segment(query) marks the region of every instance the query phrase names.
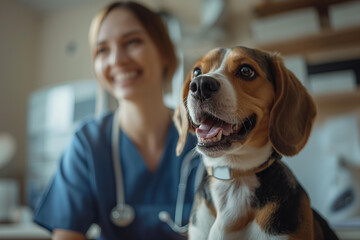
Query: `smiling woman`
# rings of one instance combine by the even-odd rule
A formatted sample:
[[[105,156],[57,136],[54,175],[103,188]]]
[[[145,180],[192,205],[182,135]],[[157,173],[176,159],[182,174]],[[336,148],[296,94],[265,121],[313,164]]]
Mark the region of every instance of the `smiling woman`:
[[[176,69],[177,61],[173,45],[169,37],[165,26],[159,17],[154,18],[152,13],[141,8],[135,8],[131,6],[135,5],[131,2],[126,4],[116,3],[99,13],[94,20],[90,30],[89,37],[92,54],[95,64],[95,72],[97,68],[98,54],[106,52],[103,57],[115,57],[115,62],[117,57],[128,57],[133,55],[140,59],[139,54],[151,54],[155,55],[156,59],[152,59],[154,64],[159,63],[163,64],[162,77],[165,84],[165,90],[170,88],[166,85],[171,83],[172,77]],[[120,49],[113,49],[112,56],[108,56],[111,47],[117,47]],[[145,47],[141,53],[138,47]],[[113,28],[111,24],[116,24],[117,28]],[[116,13],[111,13],[113,9]],[[116,41],[120,41],[118,45]],[[149,57],[154,57],[150,55]]]
[[[193,199],[196,171],[199,161],[198,157],[192,150],[195,146],[196,138],[190,137],[186,145],[184,154],[177,158],[175,151],[178,134],[171,119],[172,111],[164,105],[163,94],[171,82],[177,63],[174,49],[166,28],[159,16],[145,7],[134,2],[116,2],[104,8],[94,19],[91,26],[89,38],[93,59],[94,70],[101,86],[117,99],[118,107],[115,113],[108,113],[97,119],[86,122],[77,130],[70,145],[61,159],[60,166],[49,188],[35,212],[35,221],[52,232],[54,239],[85,239],[85,234],[92,223],[97,223],[101,229],[101,239],[180,239],[180,235],[170,229],[187,230],[178,226],[187,223]],[[170,227],[162,221],[173,223]],[[175,215],[176,225],[171,220]],[[189,169],[182,173],[181,169]]]
[[[96,54],[94,60],[95,72],[98,78],[117,99],[147,98],[146,101],[155,96],[161,96],[158,91],[162,91],[162,80],[165,67],[165,60],[162,60],[154,44],[139,22],[131,13],[126,10],[118,8],[110,12],[99,29]],[[120,26],[114,29],[112,26]]]

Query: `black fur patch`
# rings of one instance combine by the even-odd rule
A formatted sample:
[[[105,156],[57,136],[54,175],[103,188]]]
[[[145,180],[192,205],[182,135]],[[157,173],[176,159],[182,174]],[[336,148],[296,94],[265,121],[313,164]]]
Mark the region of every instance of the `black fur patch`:
[[[325,219],[323,219],[314,209],[313,211],[314,221],[317,221],[319,224],[323,232],[324,238],[324,239],[329,240],[338,240],[338,237],[336,235],[329,226]]]
[[[290,233],[295,231],[299,225],[298,216],[299,216],[300,202],[303,194],[305,193],[302,187],[296,182],[295,188],[289,185],[290,183],[285,180],[289,178],[285,169],[284,168],[286,167],[278,162],[276,162],[267,169],[257,174],[257,176],[260,182],[260,187],[255,190],[255,198],[253,202],[253,207],[258,208],[262,208],[267,204],[271,202],[277,202],[279,207],[272,215],[268,225],[265,230],[269,234],[276,235]]]

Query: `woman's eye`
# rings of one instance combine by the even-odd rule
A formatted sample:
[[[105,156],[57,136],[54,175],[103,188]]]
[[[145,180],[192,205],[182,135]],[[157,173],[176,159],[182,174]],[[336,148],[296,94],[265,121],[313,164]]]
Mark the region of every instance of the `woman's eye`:
[[[252,80],[256,77],[256,73],[251,66],[250,66],[246,64],[241,66],[240,67],[236,73],[236,76],[244,79],[245,80]]]
[[[107,53],[109,49],[106,47],[99,47],[96,52],[98,54],[103,54]]]
[[[201,73],[202,75],[201,69],[199,68],[195,68],[193,72],[193,77],[196,77],[200,75]]]
[[[130,46],[131,45],[135,45],[141,43],[141,39],[139,38],[133,38],[129,40],[126,42],[126,45]]]

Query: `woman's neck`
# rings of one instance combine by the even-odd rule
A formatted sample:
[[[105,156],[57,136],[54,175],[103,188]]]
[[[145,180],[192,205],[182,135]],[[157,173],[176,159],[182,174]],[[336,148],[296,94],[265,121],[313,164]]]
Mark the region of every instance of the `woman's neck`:
[[[126,101],[122,101],[119,105],[119,123],[121,128],[134,143],[144,159],[150,170],[155,170],[158,164],[162,154],[171,121],[171,111],[164,105],[163,101],[153,101],[148,101],[142,104]]]
[[[153,101],[143,104],[135,104],[131,102],[127,102],[123,101],[119,106],[119,122],[122,130],[130,133],[127,135],[132,135],[132,136],[140,134],[144,137],[156,133],[167,132],[171,119],[171,113],[169,109],[165,106],[163,102],[154,103]]]

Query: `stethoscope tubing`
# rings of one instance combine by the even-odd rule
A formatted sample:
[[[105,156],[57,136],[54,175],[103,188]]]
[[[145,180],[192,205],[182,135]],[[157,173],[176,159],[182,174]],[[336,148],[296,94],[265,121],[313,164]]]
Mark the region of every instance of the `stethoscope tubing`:
[[[120,156],[119,150],[120,146],[119,145],[120,142],[119,137],[120,133],[119,116],[119,109],[117,109],[114,114],[112,126],[112,134],[111,138],[113,167],[114,169],[116,193],[116,205],[111,212],[111,219],[114,224],[121,227],[126,227],[135,219],[135,212],[133,208],[125,202],[125,195]],[[159,213],[160,220],[167,223],[175,232],[182,234],[187,231],[187,225],[182,226],[183,210],[187,183],[192,167],[190,170],[191,161],[200,155],[194,148],[185,155],[181,167],[180,178],[175,209],[175,222],[172,221],[168,213],[163,211]],[[202,164],[199,164],[195,179],[195,186],[198,186],[205,169]]]
[[[121,227],[125,227],[132,223],[135,217],[135,212],[132,206],[125,203],[125,195],[123,179],[122,174],[122,168],[120,159],[119,148],[119,132],[120,128],[119,123],[119,110],[117,109],[114,114],[114,117],[112,127],[112,156],[115,179],[116,194],[116,198],[117,204],[112,210],[110,216],[111,219],[114,224]]]
[[[119,129],[120,131],[119,122],[119,112],[117,109],[114,114],[114,117],[112,127],[112,149],[113,165],[115,177],[116,187],[116,196],[117,204],[125,204],[124,184],[123,181],[122,172],[122,168],[120,160],[119,145]]]

